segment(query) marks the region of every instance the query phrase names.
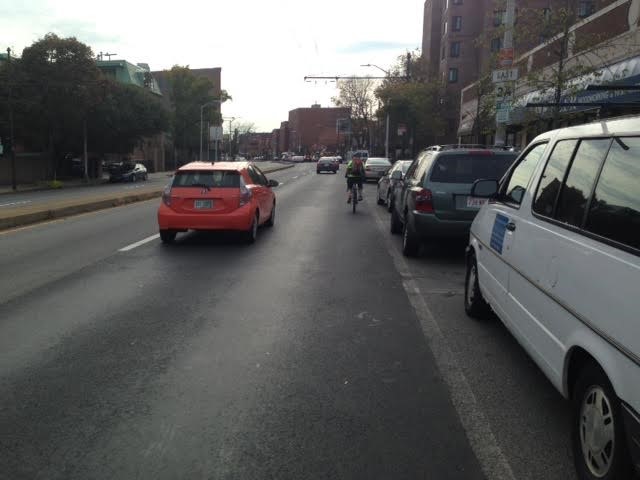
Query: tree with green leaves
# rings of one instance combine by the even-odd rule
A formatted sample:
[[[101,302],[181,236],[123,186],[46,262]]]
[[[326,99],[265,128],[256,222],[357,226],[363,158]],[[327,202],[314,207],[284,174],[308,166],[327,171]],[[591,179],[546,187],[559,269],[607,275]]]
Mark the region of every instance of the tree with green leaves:
[[[407,137],[412,140],[411,145],[412,155],[422,148],[435,143],[438,137],[444,136],[445,123],[446,93],[437,79],[431,77],[427,65],[419,55],[415,54],[409,58],[409,65],[405,55],[400,56],[397,63],[390,70],[390,78],[384,80],[380,86],[376,89],[375,94],[381,105],[377,112],[378,117],[381,121],[389,114],[392,126],[402,123],[409,125],[409,134],[404,136],[403,144],[404,148],[409,148]],[[402,78],[408,67],[411,76]]]
[[[194,74],[188,67],[175,65],[169,72],[170,94],[173,109],[171,125],[173,140],[176,147],[186,152],[190,159],[200,146],[200,114],[202,105],[213,104],[203,109],[203,121],[216,125],[222,125],[222,119],[219,101],[224,102],[232,98],[223,89],[219,98],[212,96],[213,85],[210,80]]]

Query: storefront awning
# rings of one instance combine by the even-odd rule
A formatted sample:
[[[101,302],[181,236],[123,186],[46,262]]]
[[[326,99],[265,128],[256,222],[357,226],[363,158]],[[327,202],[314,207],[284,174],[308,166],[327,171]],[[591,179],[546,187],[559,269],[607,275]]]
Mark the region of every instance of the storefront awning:
[[[587,91],[586,87],[593,84],[618,85],[640,85],[640,56],[639,56],[604,67],[590,74],[579,77],[572,81],[568,88],[572,93],[563,95],[560,103],[591,103],[595,102],[606,103],[638,102],[640,107],[640,91]],[[526,114],[533,109],[525,107],[529,103],[536,103],[553,102],[555,95],[553,88],[538,90],[527,93],[519,97],[515,103],[511,112],[509,124],[516,125],[521,124],[526,121]],[[592,109],[592,106],[569,106],[560,108],[561,114],[575,113]],[[533,107],[538,116],[552,116],[552,107]]]

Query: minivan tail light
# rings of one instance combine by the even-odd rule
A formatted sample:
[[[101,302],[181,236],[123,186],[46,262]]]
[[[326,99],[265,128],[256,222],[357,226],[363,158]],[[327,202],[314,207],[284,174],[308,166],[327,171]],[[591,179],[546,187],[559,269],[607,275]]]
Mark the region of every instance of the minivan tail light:
[[[249,204],[252,198],[252,192],[246,185],[243,178],[241,176],[240,179],[240,195],[239,206],[241,207],[247,204]]]
[[[423,213],[434,213],[432,193],[429,189],[421,189],[416,193],[415,200],[415,205],[416,211]]]

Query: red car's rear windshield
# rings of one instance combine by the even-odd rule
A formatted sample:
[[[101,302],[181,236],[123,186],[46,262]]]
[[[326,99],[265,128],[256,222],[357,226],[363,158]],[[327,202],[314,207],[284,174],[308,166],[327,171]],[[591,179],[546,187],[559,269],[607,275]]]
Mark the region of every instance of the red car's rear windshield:
[[[516,154],[479,155],[461,154],[459,155],[442,155],[437,159],[432,171],[430,179],[432,182],[445,183],[468,183],[470,184],[479,179],[500,179],[505,173],[516,157]]]
[[[172,186],[175,187],[205,186],[212,188],[240,188],[240,174],[236,171],[214,170],[199,170],[187,171],[178,171],[175,176]]]

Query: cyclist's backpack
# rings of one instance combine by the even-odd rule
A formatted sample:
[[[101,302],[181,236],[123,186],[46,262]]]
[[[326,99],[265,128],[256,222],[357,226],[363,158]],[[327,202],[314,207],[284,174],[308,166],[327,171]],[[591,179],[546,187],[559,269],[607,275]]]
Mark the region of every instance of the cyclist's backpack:
[[[358,158],[354,158],[352,162],[352,166],[351,173],[352,175],[363,176],[364,174],[364,166],[362,160]]]

